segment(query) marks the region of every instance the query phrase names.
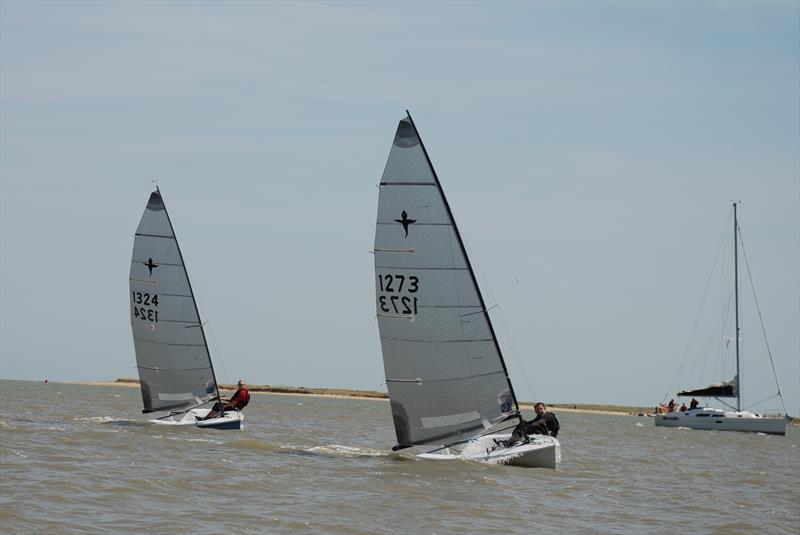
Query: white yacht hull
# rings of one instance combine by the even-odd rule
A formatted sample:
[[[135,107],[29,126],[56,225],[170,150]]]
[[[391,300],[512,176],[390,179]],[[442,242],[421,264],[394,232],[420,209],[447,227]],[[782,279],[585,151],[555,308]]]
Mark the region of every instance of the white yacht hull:
[[[417,455],[418,458],[432,460],[465,460],[528,467],[534,467],[556,469],[558,463],[561,459],[560,444],[557,439],[549,436],[535,435],[531,437],[530,442],[517,444],[510,447],[505,447],[499,444],[510,438],[510,433],[481,436],[471,440],[464,444],[435,450]]]
[[[682,427],[694,429],[750,432],[785,435],[787,427],[787,419],[782,417],[766,417],[745,411],[739,412],[705,408],[701,408],[682,412],[674,412],[655,415],[655,425],[667,427]]]
[[[192,409],[186,412],[172,415],[156,419],[151,419],[150,422],[165,425],[171,425],[186,426],[191,425],[202,428],[207,428],[221,430],[240,430],[243,426],[243,413],[236,411],[227,411],[223,414],[217,417],[207,420],[198,420],[197,418],[205,417],[210,411],[210,409],[203,408],[199,409]]]

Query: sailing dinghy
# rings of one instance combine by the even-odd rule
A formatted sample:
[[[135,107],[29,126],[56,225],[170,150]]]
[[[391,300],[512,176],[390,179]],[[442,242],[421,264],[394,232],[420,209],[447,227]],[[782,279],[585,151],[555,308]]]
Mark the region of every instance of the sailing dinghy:
[[[705,430],[738,431],[785,435],[788,421],[788,417],[784,403],[784,416],[766,416],[741,409],[740,366],[739,286],[738,281],[738,245],[741,240],[737,217],[737,203],[733,203],[733,243],[735,328],[734,332],[736,363],[736,373],[733,379],[701,388],[678,392],[678,397],[693,397],[714,398],[720,403],[727,405],[727,409],[698,406],[682,411],[676,408],[669,412],[655,415],[655,426],[680,427]],[[776,396],[783,400],[781,389],[775,372],[777,391]],[[722,400],[735,398],[736,402],[735,408]]]
[[[143,413],[164,412],[168,413],[150,422],[175,425],[193,425],[204,428],[223,429],[241,429],[243,417],[239,411],[225,411],[217,417],[206,420],[196,420],[210,413],[210,404],[221,399],[199,313],[180,249],[173,228],[158,187],[151,194],[135,235],[129,280],[131,307],[131,320],[137,365],[143,402]]]
[[[421,445],[439,446],[417,457],[435,460],[461,459],[533,467],[555,468],[560,459],[559,441],[552,436],[530,435],[507,447],[512,425],[523,420],[490,319],[448,202],[413,121],[409,115],[400,121],[381,181],[374,249],[377,318],[381,342],[386,380],[397,439],[395,450]],[[509,424],[504,432],[500,429],[503,423]]]

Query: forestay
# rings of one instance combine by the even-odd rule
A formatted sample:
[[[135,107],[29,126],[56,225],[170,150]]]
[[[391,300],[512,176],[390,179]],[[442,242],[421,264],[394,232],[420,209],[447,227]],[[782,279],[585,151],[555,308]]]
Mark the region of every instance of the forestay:
[[[381,182],[374,249],[377,315],[387,384],[399,447],[423,444],[450,442],[475,435],[477,430],[488,428],[519,412],[488,315],[447,202],[410,116],[400,121]]]
[[[135,236],[130,272],[131,321],[138,369],[145,413],[163,410],[178,410],[201,404],[219,396],[203,329],[181,253],[160,192],[156,190],[151,195]]]

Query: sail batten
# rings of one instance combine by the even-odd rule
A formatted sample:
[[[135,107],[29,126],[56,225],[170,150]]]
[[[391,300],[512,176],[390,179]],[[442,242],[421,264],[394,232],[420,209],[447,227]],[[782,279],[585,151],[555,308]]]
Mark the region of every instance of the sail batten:
[[[484,342],[493,342],[493,338],[471,339],[436,340],[432,339],[415,339],[407,338],[383,337],[382,335],[381,340],[417,343],[427,343],[446,344],[461,343]]]
[[[149,234],[143,233],[136,233],[135,236],[146,237],[162,238],[169,239],[174,239],[174,236],[170,235]]]
[[[408,383],[410,382],[419,383],[444,382],[458,380],[465,380],[472,379],[478,377],[499,374],[504,373],[501,371],[493,371],[482,374],[465,376],[461,377],[446,378],[430,379],[423,378],[407,379],[391,379],[387,378],[386,381],[387,383],[391,382]]]
[[[382,182],[378,185],[383,186],[435,186],[438,185],[434,182],[429,183],[411,182]]]
[[[380,185],[374,251],[377,316],[385,370],[398,444],[402,446],[459,440],[473,436],[476,431],[499,423],[519,411],[492,325],[447,201],[410,116],[400,121]],[[397,256],[393,251],[413,250],[415,254]],[[474,309],[474,313],[464,314],[464,309]]]

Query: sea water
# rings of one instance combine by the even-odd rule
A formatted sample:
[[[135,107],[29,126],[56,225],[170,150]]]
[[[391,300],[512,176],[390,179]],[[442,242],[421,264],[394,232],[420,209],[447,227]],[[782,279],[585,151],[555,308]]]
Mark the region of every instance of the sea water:
[[[788,534],[800,532],[800,428],[790,425],[787,437],[655,427],[650,417],[557,412],[561,423],[562,462],[557,470],[523,468],[463,461],[428,461],[415,459],[411,451],[390,452],[395,441],[388,401],[254,394],[246,411],[243,431],[226,431],[154,425],[142,413],[138,388],[12,381],[0,381],[0,533],[322,533],[329,534],[418,533],[710,533],[719,535],[762,533]]]

